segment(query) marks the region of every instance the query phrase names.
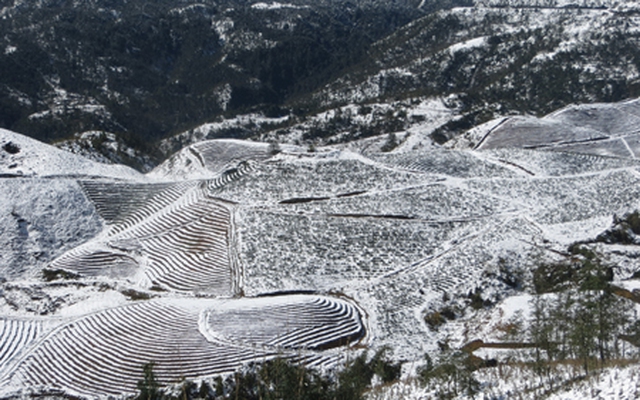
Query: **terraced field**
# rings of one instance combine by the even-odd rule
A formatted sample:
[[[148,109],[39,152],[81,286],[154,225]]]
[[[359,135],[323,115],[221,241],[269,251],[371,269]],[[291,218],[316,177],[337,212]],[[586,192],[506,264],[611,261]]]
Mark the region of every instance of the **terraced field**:
[[[640,132],[640,100],[636,99],[613,104],[572,105],[539,119],[531,117],[511,117],[505,119],[483,134],[481,139],[473,146],[477,149],[518,148],[541,148],[554,151],[590,154],[605,156],[635,158],[639,155],[637,143]]]
[[[168,160],[151,172],[150,176],[173,180],[177,178],[190,179],[208,179],[214,176],[238,167],[242,163],[268,160],[271,156],[268,144],[226,139],[195,144],[169,158]]]
[[[285,299],[254,301],[250,304],[243,303],[235,308],[216,300],[174,300],[150,301],[104,311],[78,319],[53,331],[13,368],[7,372],[2,383],[6,386],[57,389],[76,395],[88,397],[134,393],[138,379],[142,378],[141,365],[151,362],[161,384],[176,384],[185,378],[190,379],[208,377],[233,371],[244,363],[267,360],[276,356],[294,358],[322,363],[322,355],[306,353],[306,349],[330,348],[346,344],[361,337],[364,330],[358,311],[351,305],[343,301],[313,296],[293,296]],[[8,332],[24,341],[31,338],[28,334]],[[331,361],[332,357],[326,356],[324,362]]]
[[[42,327],[40,323],[32,321],[4,319],[0,321],[0,366],[6,366],[14,360],[38,338],[42,333]]]
[[[108,223],[105,236],[77,248],[52,262],[49,268],[66,270],[85,276],[106,275],[112,277],[120,276],[143,280],[167,289],[182,291],[205,292],[222,295],[232,295],[237,289],[237,269],[231,243],[233,239],[231,204],[209,196],[206,183],[188,182],[180,184],[166,185],[126,184],[121,188],[119,184],[84,183],[84,188],[90,198],[96,202],[98,210]]]
[[[286,296],[261,297],[230,302],[218,307],[208,309],[202,316],[200,324],[205,336],[212,341],[282,351],[293,350],[322,350],[344,345],[363,337],[366,333],[360,312],[349,302],[335,298],[307,296],[303,295],[290,295]]]
[[[516,292],[507,282],[519,271],[530,272],[537,260],[559,254],[572,241],[590,239],[608,227],[612,217],[640,207],[640,161],[630,158],[500,147],[471,151],[412,151],[366,156],[328,148],[312,154],[289,147],[277,155],[270,154],[268,145],[216,140],[189,147],[145,178],[121,180],[109,178],[64,178],[49,192],[38,178],[0,182],[1,187],[9,187],[15,200],[2,205],[0,238],[26,260],[37,260],[34,243],[51,239],[50,230],[33,228],[54,221],[57,210],[65,232],[79,232],[61,252],[42,254],[38,263],[6,261],[5,270],[32,271],[18,273],[26,301],[57,301],[56,306],[41,308],[54,315],[33,315],[27,304],[0,295],[0,396],[57,391],[87,398],[133,394],[144,363],[153,362],[160,382],[173,385],[183,378],[204,379],[239,369],[246,363],[282,356],[304,364],[330,367],[344,361],[344,354],[357,348],[391,346],[397,359],[413,362],[447,338],[447,331],[435,332],[424,321],[424,314],[450,305],[464,313],[473,294],[490,303]],[[615,135],[630,128],[607,120],[578,127],[575,136],[594,131]],[[34,209],[47,211],[43,220],[32,219],[27,204],[17,203],[21,193],[37,194]],[[570,114],[544,122],[550,126],[574,126]],[[65,289],[74,290],[74,284],[86,289],[73,297],[59,293]],[[498,143],[495,129],[485,143]],[[43,282],[43,277],[69,281]]]

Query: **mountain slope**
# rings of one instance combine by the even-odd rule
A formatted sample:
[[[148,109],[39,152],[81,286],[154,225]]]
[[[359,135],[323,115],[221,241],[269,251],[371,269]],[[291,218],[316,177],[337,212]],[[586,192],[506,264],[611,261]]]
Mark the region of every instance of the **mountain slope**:
[[[146,171],[188,142],[175,139],[175,146],[158,148],[158,142],[180,133],[182,138],[203,124],[216,125],[251,113],[270,120],[266,123],[233,124],[204,133],[210,138],[280,137],[280,141],[308,145],[344,142],[421,127],[420,117],[412,118],[412,104],[445,98],[452,115],[429,129],[435,141],[442,143],[465,130],[499,116],[530,114],[543,115],[574,102],[618,101],[638,95],[638,9],[634,1],[415,1],[293,2],[189,1],[178,4],[169,1],[61,2],[54,1],[26,2],[15,0],[2,7],[0,34],[0,126],[70,149],[119,162],[126,162]],[[394,109],[391,113],[374,116],[375,123],[369,126],[339,114],[347,106],[365,111],[380,104]],[[329,109],[335,116],[322,122],[321,115]],[[287,128],[301,133],[294,138],[286,134]]]
[[[0,127],[12,129],[49,142],[72,137],[76,133],[96,130],[115,133],[126,143],[153,155],[153,142],[171,133],[177,133],[227,113],[235,113],[255,107],[274,114],[283,112],[278,107],[289,98],[313,90],[339,72],[358,61],[371,43],[421,14],[415,1],[384,2],[356,1],[346,6],[337,1],[277,3],[249,2],[232,0],[172,2],[120,1],[65,2],[55,1],[27,2],[15,0],[2,5],[0,24],[0,68],[4,71],[0,81]]]
[[[395,358],[409,366],[422,361],[424,354],[436,354],[441,343],[458,348],[475,339],[495,337],[502,307],[513,299],[530,296],[527,282],[541,262],[564,259],[567,245],[592,240],[610,227],[612,216],[624,215],[640,207],[640,162],[630,153],[618,157],[511,147],[533,142],[554,148],[559,123],[570,138],[593,132],[624,137],[634,133],[634,102],[570,107],[543,119],[523,136],[519,130],[504,131],[476,149],[401,149],[391,153],[359,152],[321,146],[311,153],[295,146],[283,146],[278,153],[265,144],[225,140],[203,141],[185,149],[152,173],[115,176],[113,167],[105,166],[101,178],[71,170],[67,175],[49,174],[19,178],[3,176],[0,183],[20,194],[3,199],[0,238],[12,250],[3,260],[1,309],[4,337],[12,349],[0,368],[3,396],[60,392],[83,397],[132,394],[142,373],[141,364],[154,361],[161,384],[174,384],[179,376],[200,379],[239,369],[245,363],[281,355],[306,365],[334,368],[365,348],[375,350],[389,345]],[[596,250],[617,263],[612,275],[616,285],[633,285],[638,272],[636,245],[602,244]],[[40,151],[44,156],[26,158],[24,168],[49,158],[64,166],[79,163],[77,156],[36,144],[16,133],[7,133],[15,145]],[[425,317],[449,306],[454,319],[435,330]],[[498,322],[482,325],[485,313]],[[594,119],[575,118],[586,110]],[[631,116],[619,118],[622,109]]]
[[[509,2],[476,1],[472,7],[459,7],[434,13],[415,20],[374,44],[368,58],[361,65],[323,88],[313,96],[314,101],[327,107],[348,103],[384,102],[390,99],[456,95],[462,105],[460,115],[434,134],[434,139],[442,143],[462,131],[500,115],[519,114],[546,114],[568,104],[601,101],[619,101],[638,94],[638,30],[637,4],[632,1],[615,2],[605,1],[572,3],[523,1]]]

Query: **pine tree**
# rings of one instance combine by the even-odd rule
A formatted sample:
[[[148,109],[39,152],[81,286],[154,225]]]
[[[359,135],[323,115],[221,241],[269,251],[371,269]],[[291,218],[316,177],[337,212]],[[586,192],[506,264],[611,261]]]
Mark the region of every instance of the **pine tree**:
[[[143,366],[144,378],[138,382],[137,387],[140,392],[138,396],[134,400],[161,400],[165,398],[161,390],[158,382],[153,371],[154,363],[150,362]]]

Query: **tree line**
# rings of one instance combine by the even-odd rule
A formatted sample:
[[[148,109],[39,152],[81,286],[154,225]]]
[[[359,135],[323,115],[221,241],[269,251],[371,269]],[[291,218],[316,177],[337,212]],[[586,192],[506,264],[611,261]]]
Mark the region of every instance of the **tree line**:
[[[274,400],[278,399],[297,400],[362,400],[366,391],[371,388],[372,377],[376,376],[384,383],[392,382],[400,377],[401,365],[390,361],[387,357],[387,349],[383,348],[370,357],[364,352],[349,362],[344,368],[333,375],[325,374],[282,358],[278,358],[258,364],[252,364],[240,371],[225,377],[218,376],[210,380],[204,380],[199,384],[192,381],[186,381],[173,388],[162,388],[155,376],[152,362],[143,367],[144,377],[137,385],[139,393],[130,400],[187,400],[194,399],[219,400]]]

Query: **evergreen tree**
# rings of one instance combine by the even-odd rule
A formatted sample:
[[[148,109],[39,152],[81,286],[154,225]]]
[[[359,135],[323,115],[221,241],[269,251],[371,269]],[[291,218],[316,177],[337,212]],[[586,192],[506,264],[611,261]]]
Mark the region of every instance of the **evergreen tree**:
[[[164,396],[161,390],[158,382],[153,371],[154,363],[151,362],[144,365],[143,368],[144,378],[138,382],[137,387],[140,392],[138,396],[135,397],[135,400],[163,400]]]

